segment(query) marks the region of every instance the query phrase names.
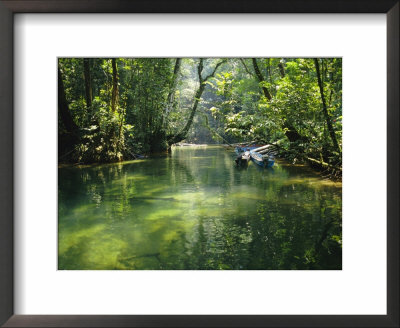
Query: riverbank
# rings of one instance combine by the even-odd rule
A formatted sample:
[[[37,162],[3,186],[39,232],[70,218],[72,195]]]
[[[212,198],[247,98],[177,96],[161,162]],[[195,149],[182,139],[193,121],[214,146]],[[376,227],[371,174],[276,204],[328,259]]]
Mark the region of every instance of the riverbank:
[[[339,172],[336,168],[333,172],[332,168],[327,165],[322,165],[314,160],[312,159],[306,159],[302,161],[297,160],[293,163],[288,160],[283,156],[281,157],[277,157],[283,160],[290,164],[295,166],[300,165],[305,166],[312,170],[321,176],[321,178],[327,179],[331,179],[332,181],[341,182],[342,178],[341,169]],[[128,163],[142,161],[148,158],[158,158],[170,155],[171,151],[168,152],[150,154],[136,159],[130,159],[125,161],[121,161],[102,163],[59,163],[58,168],[70,167],[74,167],[74,166],[82,168],[87,167],[93,167],[101,165],[111,165],[119,163]],[[183,143],[179,143],[172,146],[171,150],[174,148],[199,147],[205,148],[206,147],[220,147],[224,149],[228,152],[234,152],[236,147],[242,144],[234,144],[230,145],[226,144],[203,144]]]

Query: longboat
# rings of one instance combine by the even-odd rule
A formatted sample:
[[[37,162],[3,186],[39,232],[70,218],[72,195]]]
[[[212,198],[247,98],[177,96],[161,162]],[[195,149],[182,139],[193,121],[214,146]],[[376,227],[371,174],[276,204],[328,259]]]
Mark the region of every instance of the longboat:
[[[272,167],[274,164],[275,160],[273,155],[263,155],[253,150],[251,150],[250,153],[251,158],[253,162],[260,166],[265,167]]]
[[[238,166],[242,166],[247,165],[249,161],[251,156],[250,154],[250,150],[248,150],[244,152],[240,154],[239,154],[235,160],[235,161]]]
[[[265,167],[271,167],[273,166],[275,161],[274,158],[275,151],[270,148],[274,147],[270,145],[266,145],[250,150],[250,155],[253,162],[260,166]]]
[[[239,146],[235,147],[235,151],[237,155],[239,155],[244,152],[253,150],[260,147],[261,146],[255,145],[251,146]]]

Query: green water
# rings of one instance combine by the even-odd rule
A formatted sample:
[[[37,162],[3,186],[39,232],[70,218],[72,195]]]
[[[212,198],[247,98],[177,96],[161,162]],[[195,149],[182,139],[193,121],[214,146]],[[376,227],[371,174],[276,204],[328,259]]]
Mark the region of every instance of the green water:
[[[173,147],[172,154],[161,157],[114,164],[86,167],[59,167],[59,182],[58,263],[59,269],[71,270],[154,269],[168,270],[183,269],[274,269],[341,269],[342,262],[341,227],[341,184],[326,180],[303,166],[295,166],[278,161],[272,169],[262,169],[252,163],[242,170],[234,166],[235,153],[220,147]]]

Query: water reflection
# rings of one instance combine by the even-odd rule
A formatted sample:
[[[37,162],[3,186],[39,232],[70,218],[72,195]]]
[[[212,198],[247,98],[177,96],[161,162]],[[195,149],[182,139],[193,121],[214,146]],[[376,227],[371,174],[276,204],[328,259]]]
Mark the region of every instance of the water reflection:
[[[274,168],[261,170],[251,162],[245,170],[234,167],[234,154],[218,147],[186,147],[174,149],[171,155],[157,158],[93,167],[65,167],[59,169],[59,269],[341,269],[342,250],[341,243],[341,184],[325,180],[304,167],[278,163]]]

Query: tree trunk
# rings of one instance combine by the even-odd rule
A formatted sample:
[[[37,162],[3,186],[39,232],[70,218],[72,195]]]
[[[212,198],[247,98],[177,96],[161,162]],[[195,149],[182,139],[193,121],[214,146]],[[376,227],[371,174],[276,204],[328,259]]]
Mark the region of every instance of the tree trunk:
[[[205,84],[201,84],[195,95],[195,100],[192,109],[191,113],[187,122],[185,126],[182,130],[180,134],[186,136],[193,122],[194,117],[203,92],[205,88]]]
[[[272,77],[271,66],[270,61],[271,61],[269,57],[267,60],[267,69],[268,73],[269,81],[271,84],[272,86]]]
[[[173,136],[168,142],[168,146],[179,142],[185,139],[190,128],[193,122],[196,111],[202,94],[204,90],[205,86],[204,84],[200,84],[199,89],[196,91],[195,98],[189,118],[184,127],[178,134]]]
[[[317,58],[314,58],[314,62],[315,64],[318,82],[322,103],[323,108],[323,112],[325,117],[328,129],[329,132],[333,143],[336,150],[340,153],[341,151],[336,138],[335,132],[332,125],[331,120],[331,119],[328,112],[324,95],[323,84],[321,80],[320,72],[319,63]]]
[[[92,98],[93,100],[92,93],[91,79],[90,68],[90,60],[89,58],[85,58],[83,59],[84,71],[85,93],[86,103],[88,109],[91,108],[92,104]]]
[[[177,58],[175,64],[173,75],[166,102],[166,104],[164,112],[162,116],[161,121],[160,128],[163,128],[165,121],[169,114],[173,106],[175,96],[175,92],[178,81],[178,77],[180,69],[182,59],[181,58]]]
[[[299,140],[305,140],[306,138],[300,135],[297,131],[293,125],[291,125],[285,118],[283,125],[283,127],[287,129],[285,133],[286,137],[288,138],[290,142],[295,142]],[[265,82],[265,80],[259,69],[257,62],[255,58],[252,58],[253,61],[253,65],[259,82]],[[265,96],[268,100],[272,100],[272,97],[267,88],[263,87],[263,92]]]
[[[168,109],[169,111],[172,106],[172,104],[174,100],[175,91],[177,84],[178,80],[178,76],[180,69],[182,59],[181,58],[177,58],[175,64],[172,81],[171,84],[167,99],[168,103]]]
[[[290,142],[295,142],[301,140],[305,141],[306,142],[308,141],[307,138],[299,134],[292,124],[290,124],[285,118],[283,125],[283,127],[287,129],[287,130],[285,133],[286,136]]]
[[[244,67],[246,72],[251,76],[253,76],[253,73],[251,73],[246,64],[243,58],[239,58],[240,61]]]
[[[114,58],[112,58],[112,95],[111,108],[114,113],[117,109],[118,107],[118,74],[117,70],[116,59]]]
[[[265,81],[263,76],[258,66],[256,58],[252,58],[253,66],[257,77],[260,83]],[[269,101],[270,99],[271,101],[272,97],[268,89],[264,86],[262,86],[262,89],[265,96]]]
[[[158,123],[152,134],[150,142],[152,152],[156,152],[163,151],[168,147],[167,143],[166,128],[166,121],[169,114],[172,109],[174,104],[175,92],[178,81],[178,77],[180,69],[182,58],[177,58],[175,62],[174,70],[172,79],[170,84],[165,106],[159,122]]]
[[[59,68],[58,69],[58,107],[60,115],[61,120],[67,132],[73,135],[76,135],[78,128],[73,119],[69,110],[68,101],[67,103],[64,86],[62,74]]]
[[[182,140],[186,138],[188,132],[193,122],[194,117],[203,92],[206,86],[205,82],[209,79],[214,76],[219,66],[223,64],[227,60],[223,60],[216,65],[212,73],[204,78],[202,77],[203,65],[203,59],[201,58],[197,67],[199,82],[200,84],[198,89],[196,92],[194,102],[192,108],[191,113],[187,122],[182,130],[167,141],[169,146]]]
[[[282,79],[283,78],[285,77],[285,72],[283,64],[280,62],[278,65]]]

